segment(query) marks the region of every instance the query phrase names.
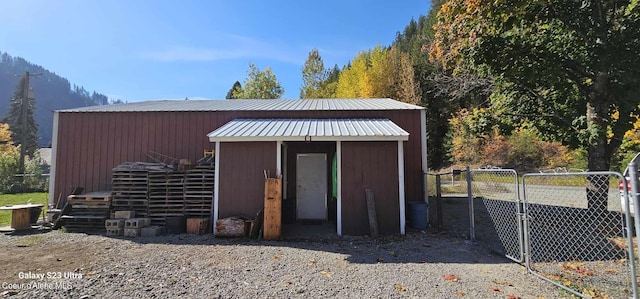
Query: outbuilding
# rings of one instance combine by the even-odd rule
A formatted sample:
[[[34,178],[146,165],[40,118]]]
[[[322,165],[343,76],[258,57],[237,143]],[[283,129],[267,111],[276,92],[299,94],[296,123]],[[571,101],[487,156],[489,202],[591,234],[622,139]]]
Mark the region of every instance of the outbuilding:
[[[147,161],[147,154],[152,151],[183,159],[198,160],[205,150],[215,152],[215,169],[213,205],[213,220],[236,215],[254,215],[263,205],[265,171],[283,179],[282,217],[285,223],[302,221],[335,222],[337,235],[364,235],[369,233],[365,188],[374,190],[379,231],[384,234],[405,234],[406,202],[424,200],[426,192],[422,175],[427,170],[426,151],[426,118],[424,108],[390,99],[301,99],[297,100],[168,100],[139,102],[55,111],[49,203],[69,194],[72,186],[83,186],[86,192],[110,189],[112,167],[126,161]]]

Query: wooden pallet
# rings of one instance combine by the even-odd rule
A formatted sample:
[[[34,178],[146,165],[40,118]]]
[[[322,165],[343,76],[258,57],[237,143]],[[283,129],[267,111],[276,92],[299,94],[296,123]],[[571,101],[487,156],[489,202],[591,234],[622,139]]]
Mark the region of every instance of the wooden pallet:
[[[101,202],[106,202],[111,201],[111,192],[107,191],[101,191],[99,192],[93,192],[84,194],[76,195],[69,195],[67,199],[68,199],[68,202],[74,201],[81,202],[79,201],[83,201],[94,202],[92,201]]]
[[[166,222],[166,217],[181,216],[210,217],[213,200],[213,194],[215,169],[213,165],[200,165],[186,171],[178,171],[171,169],[160,163],[125,163],[113,169],[112,190],[112,210],[135,210],[137,216],[152,218],[152,224],[164,226]]]
[[[101,232],[105,230],[105,221],[107,217],[94,216],[82,215],[62,215],[61,218],[62,224],[68,232],[81,232],[85,233],[94,232]]]
[[[68,196],[66,204],[61,217],[61,225],[65,227],[67,231],[82,232],[92,232],[104,230],[104,220],[109,218],[112,200],[111,193],[107,191],[102,191],[76,195],[72,195]]]
[[[99,207],[99,208],[83,205],[72,205],[71,214],[69,215],[78,216],[97,216],[108,217],[110,214],[110,207]]]
[[[185,215],[188,217],[210,217],[213,200],[215,171],[214,167],[205,167],[199,166],[185,172]]]
[[[152,225],[165,226],[167,217],[176,216],[184,216],[184,172],[171,170],[157,171],[153,170],[149,172],[149,212],[148,216],[152,221]]]
[[[124,211],[131,210],[135,211],[137,217],[145,217],[148,213],[148,184],[149,180],[148,176],[149,168],[153,169],[162,167],[161,165],[152,163],[134,163],[126,162],[115,167],[112,173],[112,211]]]

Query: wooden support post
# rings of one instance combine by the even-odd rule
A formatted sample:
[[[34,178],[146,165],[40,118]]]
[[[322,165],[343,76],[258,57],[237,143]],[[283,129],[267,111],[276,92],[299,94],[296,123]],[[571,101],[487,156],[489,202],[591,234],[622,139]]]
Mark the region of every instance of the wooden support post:
[[[281,238],[281,204],[282,200],[281,195],[281,179],[275,178],[267,178],[265,181],[264,206],[264,225],[263,236],[265,240],[276,240]]]
[[[378,227],[376,209],[373,191],[372,189],[367,188],[365,191],[369,222],[370,230],[371,237],[377,237],[378,235]]]

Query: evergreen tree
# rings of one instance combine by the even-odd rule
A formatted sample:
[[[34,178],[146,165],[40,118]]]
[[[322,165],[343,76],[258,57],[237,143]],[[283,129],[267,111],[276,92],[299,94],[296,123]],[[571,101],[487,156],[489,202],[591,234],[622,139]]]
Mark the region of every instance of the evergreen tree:
[[[8,113],[5,120],[12,132],[11,137],[13,143],[20,146],[20,160],[19,169],[23,174],[24,166],[24,160],[25,156],[33,156],[38,147],[38,126],[35,121],[34,117],[35,111],[35,98],[32,91],[29,87],[28,79],[29,73],[21,78],[18,85],[15,90],[13,96],[10,100],[10,105]]]
[[[111,100],[104,95],[96,92],[86,92],[78,93],[82,88],[75,89],[72,84],[66,79],[40,66],[27,61],[23,58],[12,56],[7,53],[0,51],[0,118],[4,118],[8,114],[10,103],[8,100],[12,98],[18,79],[14,76],[17,74],[24,74],[25,71],[42,74],[38,79],[31,80],[30,85],[37,95],[34,118],[38,126],[38,138],[39,146],[44,147],[51,143],[52,135],[53,115],[52,111],[93,105],[110,104]]]
[[[232,87],[228,92],[226,96],[226,99],[237,99],[236,95],[242,92],[242,86],[240,82],[239,81],[235,81]]]

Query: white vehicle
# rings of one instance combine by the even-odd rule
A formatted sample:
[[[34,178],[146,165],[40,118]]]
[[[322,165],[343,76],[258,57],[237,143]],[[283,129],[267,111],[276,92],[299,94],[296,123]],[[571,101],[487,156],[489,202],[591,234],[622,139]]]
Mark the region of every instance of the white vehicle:
[[[624,172],[623,175],[625,177],[627,184],[627,189],[629,196],[629,203],[631,215],[634,216],[634,206],[633,199],[631,195],[632,189],[631,184],[631,180],[629,174],[629,168],[627,167]],[[626,210],[625,201],[624,182],[621,180],[619,183],[619,188],[620,196],[622,211],[625,212]],[[640,153],[639,153],[631,160],[631,162],[629,163],[634,162],[640,167]]]

